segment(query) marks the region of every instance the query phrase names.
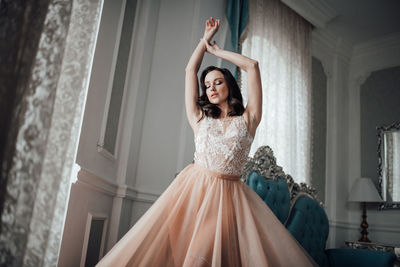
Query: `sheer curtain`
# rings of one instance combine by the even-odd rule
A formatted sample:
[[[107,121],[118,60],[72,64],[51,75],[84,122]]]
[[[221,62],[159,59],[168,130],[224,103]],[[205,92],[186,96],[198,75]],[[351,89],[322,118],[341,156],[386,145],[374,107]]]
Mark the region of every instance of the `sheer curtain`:
[[[298,182],[309,182],[311,165],[311,53],[310,49],[311,41],[311,25],[297,14],[278,0],[250,0],[249,5],[250,16],[249,23],[242,37],[241,46],[242,54],[259,61],[263,90],[263,110],[262,119],[257,131],[250,153],[251,156],[261,145],[268,145],[273,149],[279,165]],[[247,81],[246,73],[242,71],[241,76],[244,100],[247,101]]]
[[[26,73],[20,71],[17,76],[21,87],[19,101],[15,103],[18,113],[13,126],[16,133],[16,140],[9,141],[11,146],[15,147],[8,173],[4,199],[4,209],[1,217],[0,248],[0,266],[56,266],[60,247],[70,188],[70,173],[75,157],[89,77],[103,0],[84,0],[44,1],[27,1],[26,6],[10,5],[7,11],[16,13],[15,8],[22,8],[23,19],[10,17],[5,22],[11,24],[13,29],[23,29],[22,34],[32,31],[38,36],[36,45],[23,38],[14,49],[24,56],[23,60],[16,60],[17,65],[32,61],[31,67],[18,68],[24,70],[30,68]],[[32,27],[29,15],[44,22],[40,27]],[[39,10],[43,13],[33,12]]]

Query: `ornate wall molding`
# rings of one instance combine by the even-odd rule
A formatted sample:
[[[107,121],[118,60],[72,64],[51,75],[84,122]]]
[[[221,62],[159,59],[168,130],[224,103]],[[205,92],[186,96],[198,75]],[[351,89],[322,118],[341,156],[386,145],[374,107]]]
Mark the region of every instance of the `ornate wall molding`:
[[[102,177],[100,177],[86,170],[81,169],[78,174],[78,180],[75,185],[83,186],[91,190],[93,190],[112,197],[116,197],[133,201],[137,201],[149,203],[152,203],[162,194],[158,193],[145,191],[125,184],[124,185],[120,185],[112,181]]]
[[[82,169],[78,172],[78,179],[76,183],[75,184],[90,188],[92,190],[97,191],[103,194],[110,195],[108,196],[114,197],[116,194],[118,187],[118,185],[114,182],[104,178],[98,176],[86,170]]]

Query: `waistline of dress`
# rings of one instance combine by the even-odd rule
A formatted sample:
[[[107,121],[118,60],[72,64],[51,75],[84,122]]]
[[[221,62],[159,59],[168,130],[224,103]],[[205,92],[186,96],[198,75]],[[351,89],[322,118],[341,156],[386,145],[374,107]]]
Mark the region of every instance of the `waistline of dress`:
[[[241,176],[229,174],[222,173],[214,170],[212,170],[195,162],[193,164],[194,168],[196,168],[209,173],[211,175],[217,178],[225,180],[236,181],[240,181]]]

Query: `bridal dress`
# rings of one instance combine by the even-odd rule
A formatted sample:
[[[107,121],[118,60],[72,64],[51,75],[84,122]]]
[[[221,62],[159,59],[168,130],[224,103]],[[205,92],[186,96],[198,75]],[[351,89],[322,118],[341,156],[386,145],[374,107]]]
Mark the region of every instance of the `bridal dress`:
[[[247,159],[253,138],[248,131],[243,115],[219,119],[206,117],[201,120],[195,137],[195,147],[194,162],[185,167],[157,200],[140,219],[103,258],[96,266],[143,266],[178,267],[211,266],[215,267],[244,266],[248,267],[279,266],[314,266],[313,261],[286,229],[264,202],[249,186],[240,180],[241,171]]]

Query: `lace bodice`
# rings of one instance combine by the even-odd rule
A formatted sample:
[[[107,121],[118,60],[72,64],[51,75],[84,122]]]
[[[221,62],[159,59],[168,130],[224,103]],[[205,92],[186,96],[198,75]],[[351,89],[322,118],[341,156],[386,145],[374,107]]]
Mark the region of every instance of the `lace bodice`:
[[[194,161],[199,164],[209,169],[217,171],[222,173],[236,175],[241,175],[242,169],[247,159],[251,144],[253,139],[248,130],[243,116],[235,116],[221,119],[215,119],[208,117],[203,118],[199,123],[199,127],[195,136],[195,144],[196,150],[194,154]]]

